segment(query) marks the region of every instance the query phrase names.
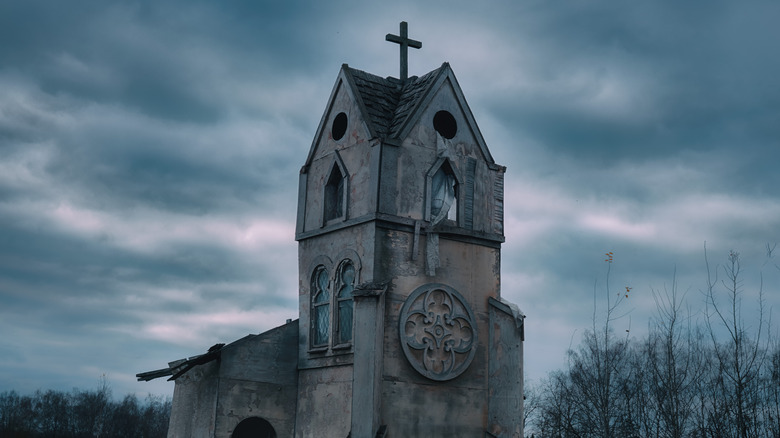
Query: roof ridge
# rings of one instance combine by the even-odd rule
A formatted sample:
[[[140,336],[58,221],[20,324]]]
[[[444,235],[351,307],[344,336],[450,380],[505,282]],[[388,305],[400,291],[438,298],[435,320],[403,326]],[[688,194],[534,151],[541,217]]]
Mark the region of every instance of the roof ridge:
[[[364,116],[373,134],[381,138],[395,138],[399,135],[400,131],[419,104],[440,74],[449,64],[445,62],[439,67],[419,77],[413,76],[403,82],[393,77],[383,77],[345,65],[341,66],[351,78],[365,112]]]
[[[391,123],[391,137],[396,138],[400,135],[403,128],[419,106],[435,81],[449,64],[445,62],[439,67],[414,80],[408,80],[403,87],[397,108],[393,115],[393,119]]]

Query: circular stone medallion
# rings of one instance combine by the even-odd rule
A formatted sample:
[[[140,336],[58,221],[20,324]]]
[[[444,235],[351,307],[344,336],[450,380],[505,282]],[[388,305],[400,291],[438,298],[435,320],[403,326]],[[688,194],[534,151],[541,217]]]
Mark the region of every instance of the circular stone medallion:
[[[457,377],[467,369],[475,355],[477,338],[476,323],[473,313],[465,300],[454,288],[441,284],[428,284],[417,288],[406,300],[401,310],[399,327],[402,348],[409,363],[422,375],[435,381],[445,381]]]

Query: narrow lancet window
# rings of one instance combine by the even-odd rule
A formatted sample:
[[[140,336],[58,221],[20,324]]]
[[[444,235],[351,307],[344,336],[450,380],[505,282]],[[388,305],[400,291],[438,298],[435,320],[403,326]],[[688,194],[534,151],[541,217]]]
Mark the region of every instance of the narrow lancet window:
[[[353,303],[352,294],[354,290],[355,274],[355,268],[351,261],[347,260],[341,264],[339,271],[339,288],[337,298],[337,332],[336,336],[337,344],[345,344],[351,342],[352,338],[353,316]]]
[[[456,194],[457,181],[454,175],[443,166],[438,169],[432,178],[431,197],[431,221],[433,225],[437,224],[446,218],[452,220],[456,220],[457,205]]]
[[[311,293],[312,307],[311,317],[312,337],[312,347],[316,347],[327,346],[329,342],[330,322],[330,297],[328,271],[324,266],[318,266],[315,270],[312,277]]]
[[[325,187],[324,212],[324,218],[326,222],[344,216],[344,177],[338,165],[334,165],[328,179]]]

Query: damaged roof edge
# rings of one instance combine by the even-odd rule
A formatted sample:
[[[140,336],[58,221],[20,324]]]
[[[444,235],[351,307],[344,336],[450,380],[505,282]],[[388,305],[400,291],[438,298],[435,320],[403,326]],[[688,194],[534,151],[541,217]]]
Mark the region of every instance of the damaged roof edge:
[[[191,369],[198,365],[207,363],[218,358],[225,344],[216,344],[208,349],[207,353],[192,357],[171,362],[167,368],[135,374],[138,381],[150,381],[162,377],[171,376],[167,381],[173,381]]]
[[[136,374],[137,380],[140,381],[150,381],[155,379],[173,375],[172,370],[169,366],[168,368],[145,372]]]
[[[167,381],[173,381],[194,367],[200,365],[219,359],[223,350],[233,347],[241,343],[259,336],[266,336],[292,324],[298,324],[298,319],[288,319],[286,323],[280,326],[271,329],[259,334],[250,334],[229,344],[219,343],[212,346],[203,354],[173,361],[169,363],[167,368],[144,372],[136,374],[137,381],[150,381],[162,377],[171,376]]]

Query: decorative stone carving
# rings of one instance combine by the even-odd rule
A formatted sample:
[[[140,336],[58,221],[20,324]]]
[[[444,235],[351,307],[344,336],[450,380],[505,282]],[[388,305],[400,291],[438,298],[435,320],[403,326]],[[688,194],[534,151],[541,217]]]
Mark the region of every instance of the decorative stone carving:
[[[443,284],[432,283],[421,286],[411,293],[401,309],[399,329],[402,348],[407,359],[414,369],[427,378],[438,381],[445,381],[457,377],[467,369],[475,355],[477,339],[476,322],[473,313],[465,300],[455,289]]]

